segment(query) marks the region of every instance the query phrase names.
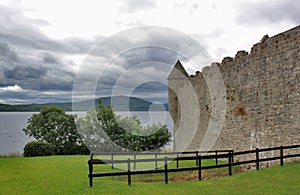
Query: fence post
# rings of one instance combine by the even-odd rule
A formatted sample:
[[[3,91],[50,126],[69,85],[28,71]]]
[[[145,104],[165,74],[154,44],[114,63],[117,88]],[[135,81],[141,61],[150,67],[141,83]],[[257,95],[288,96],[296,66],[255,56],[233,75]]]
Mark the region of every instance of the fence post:
[[[256,169],[259,170],[259,150],[260,149],[256,148]]]
[[[202,170],[201,165],[201,160],[202,162],[201,157],[201,153],[198,157],[198,180],[199,180],[203,179],[201,177],[202,172],[201,174],[202,171],[201,168]]]
[[[164,163],[165,177],[165,184],[168,184],[168,169],[167,162],[167,158],[165,155]]]
[[[233,155],[234,151],[235,150],[231,150],[231,152],[232,156],[231,154],[232,159],[231,162],[234,163],[234,153]]]
[[[218,164],[218,150],[215,151],[216,158],[215,161],[217,166]]]
[[[232,174],[232,164],[231,159],[232,161],[231,152],[232,151],[228,152],[228,166],[229,176],[233,175]]]
[[[283,166],[283,146],[280,146],[280,165]]]
[[[198,166],[198,151],[196,151],[196,166]]]
[[[131,177],[130,164],[130,158],[127,159],[128,165],[128,184],[130,187],[131,183]]]
[[[157,160],[157,151],[155,151],[155,169],[157,170],[158,169]]]
[[[176,154],[177,155],[176,158],[176,168],[179,168],[179,159],[178,161],[179,155],[177,151]]]
[[[134,152],[134,170],[136,170],[136,152]]]
[[[93,185],[93,175],[92,177],[93,171],[93,161],[92,163],[93,158],[93,154],[91,152],[90,159],[88,161],[89,169],[89,173],[88,178],[89,176],[89,182],[91,188]]]
[[[114,161],[113,153],[111,153],[111,159],[112,161],[111,168],[114,169],[113,159]]]

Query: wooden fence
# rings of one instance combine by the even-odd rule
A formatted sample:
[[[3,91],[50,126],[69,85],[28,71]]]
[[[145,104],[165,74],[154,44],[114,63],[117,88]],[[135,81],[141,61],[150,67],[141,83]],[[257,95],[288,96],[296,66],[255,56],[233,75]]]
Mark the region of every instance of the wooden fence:
[[[179,153],[180,152],[157,153],[110,153],[112,154],[104,153],[99,153],[96,155],[110,155],[111,159],[107,160],[99,159],[93,159],[93,153],[88,161],[89,171],[89,175],[88,173],[90,187],[94,186],[93,185],[93,178],[98,177],[114,176],[118,176],[127,175],[128,185],[131,185],[131,176],[134,175],[147,174],[160,173],[164,173],[164,179],[166,184],[168,184],[168,173],[174,172],[189,171],[198,171],[198,180],[202,180],[202,170],[215,169],[215,168],[228,167],[228,173],[231,177],[232,173],[232,167],[239,165],[251,164],[255,163],[257,171],[260,167],[260,162],[264,162],[278,160],[280,161],[280,165],[283,166],[284,159],[291,158],[300,157],[300,153],[286,154],[285,156],[285,150],[291,149],[300,148],[300,145],[292,145],[290,146],[284,146],[260,149],[257,148],[254,150],[235,152],[232,150],[200,151],[185,152]],[[113,169],[115,164],[127,164],[127,171],[119,172],[93,173],[93,166],[101,164],[111,164]],[[154,169],[150,170],[136,170],[136,164],[143,162],[154,163]],[[250,160],[238,161],[234,162],[234,160],[237,156],[246,155],[250,154],[254,154],[255,158]],[[186,161],[187,160],[195,160],[195,166],[191,167],[180,167],[179,162],[182,161]],[[260,158],[260,154],[266,152],[271,152],[278,151],[279,155],[265,158]],[[216,165],[203,166],[201,161],[205,159],[214,159]],[[115,155],[120,155],[133,156],[133,159],[119,160],[114,159]],[[137,155],[153,155],[154,158],[137,159]],[[168,168],[168,163],[172,161],[176,161],[176,168]],[[164,169],[158,169],[158,162],[164,162]],[[227,163],[223,164],[219,164],[219,159],[226,159]],[[165,155],[176,155],[176,157],[168,157]],[[131,166],[133,163],[133,170],[131,170]],[[191,156],[185,156],[190,154],[194,154]]]

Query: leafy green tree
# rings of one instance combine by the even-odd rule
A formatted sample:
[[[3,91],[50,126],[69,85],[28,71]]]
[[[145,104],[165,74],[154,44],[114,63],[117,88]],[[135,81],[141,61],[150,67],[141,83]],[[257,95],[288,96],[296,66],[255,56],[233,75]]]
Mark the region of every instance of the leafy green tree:
[[[74,122],[75,116],[73,115],[66,114],[62,108],[54,106],[41,107],[40,113],[34,115],[29,119],[27,123],[28,123],[27,127],[23,129],[26,134],[33,137],[39,141],[44,141],[53,144],[56,148],[56,154],[81,154],[88,153],[88,150],[82,142],[80,137],[76,129],[75,120]]]
[[[171,135],[166,126],[167,125],[150,125],[143,127],[140,121],[135,117],[130,117],[122,118],[114,114],[113,110],[111,106],[105,107],[99,100],[99,107],[97,110],[97,117],[99,121],[100,126],[110,139],[116,144],[122,148],[135,151],[144,151],[157,150],[168,143],[171,139]]]
[[[107,135],[103,129],[102,126],[97,118],[97,114],[96,110],[89,110],[85,116],[76,120],[76,125],[79,133],[84,143],[93,153],[102,152],[115,152],[122,151],[122,148],[121,148],[112,141],[111,140]]]

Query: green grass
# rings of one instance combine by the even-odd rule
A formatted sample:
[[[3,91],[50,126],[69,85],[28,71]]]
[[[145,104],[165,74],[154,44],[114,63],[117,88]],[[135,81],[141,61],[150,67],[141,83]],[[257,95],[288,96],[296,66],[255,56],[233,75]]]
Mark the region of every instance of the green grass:
[[[24,158],[20,157],[10,158],[0,158],[0,194],[144,194],[224,194],[299,194],[300,190],[300,162],[286,164],[282,167],[278,166],[262,169],[259,171],[252,171],[219,178],[202,181],[192,180],[194,181],[176,182],[171,181],[167,186],[162,182],[141,182],[141,178],[134,178],[139,176],[133,176],[133,181],[132,186],[128,186],[126,179],[107,177],[94,179],[94,187],[90,189],[87,175],[88,171],[87,162],[89,156],[52,156],[50,157],[40,157]],[[112,171],[109,165],[99,167],[102,172]]]
[[[136,175],[132,176],[132,182],[150,182],[155,181],[159,182],[160,181],[164,182],[164,174],[146,174],[142,175]],[[173,172],[168,174],[169,181],[181,181],[191,177],[198,177],[190,171],[183,172]],[[136,170],[148,170],[155,169],[155,162],[142,162],[136,163]],[[190,167],[196,167],[196,161],[194,160],[179,161],[179,168]],[[121,164],[114,164],[115,170],[109,170],[109,172],[122,172],[128,168],[126,162]],[[131,156],[123,155],[118,156],[114,156],[114,160],[121,160],[134,159],[133,155]],[[215,160],[202,160],[202,166],[215,165]],[[103,166],[103,165],[94,166],[94,173],[102,172]],[[94,159],[102,159],[111,160],[111,155],[107,156],[101,155],[103,156],[95,156]],[[155,156],[150,156],[140,155],[135,157],[137,159],[144,159],[155,158]],[[218,172],[223,171],[227,172],[228,168],[222,168],[218,169],[214,169],[208,170],[210,172]],[[168,162],[168,169],[176,168],[176,161]],[[159,169],[164,169],[164,161],[158,161],[157,165]],[[114,177],[122,181],[127,181],[127,176]],[[176,155],[168,155],[167,158],[176,158]],[[131,170],[134,170],[134,166],[131,162]],[[159,154],[158,158],[163,158],[165,157]],[[235,171],[236,167],[232,170]],[[221,164],[223,162],[218,162]],[[108,166],[111,167],[111,165]]]

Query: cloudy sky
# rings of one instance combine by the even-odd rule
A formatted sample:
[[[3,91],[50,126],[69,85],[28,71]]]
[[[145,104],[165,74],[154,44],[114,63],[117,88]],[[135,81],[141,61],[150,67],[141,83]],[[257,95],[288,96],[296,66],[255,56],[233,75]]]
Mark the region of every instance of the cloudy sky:
[[[250,51],[252,45],[258,42],[266,34],[272,36],[300,24],[300,2],[289,0],[246,0],[242,1],[232,0],[199,1],[187,0],[114,0],[109,1],[99,0],[74,1],[60,0],[21,0],[11,1],[1,0],[0,5],[0,103],[13,104],[57,102],[72,101],[72,95],[75,100],[90,99],[93,95],[97,97],[113,95],[132,95],[156,102],[167,103],[167,77],[172,67],[178,59],[185,61],[181,53],[191,49],[189,45],[191,40],[184,36],[188,36],[201,46],[193,49],[191,56],[198,52],[205,60],[193,67],[187,60],[183,64],[190,74],[208,65],[213,61],[220,62],[225,56],[234,56],[238,50]]]

